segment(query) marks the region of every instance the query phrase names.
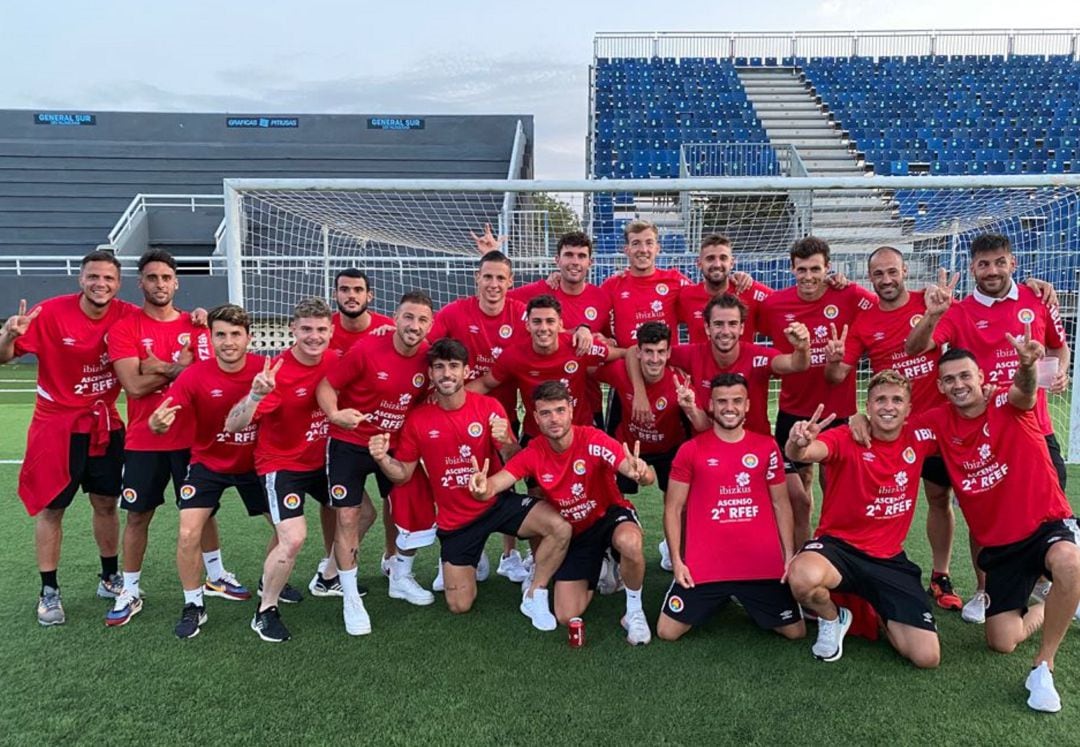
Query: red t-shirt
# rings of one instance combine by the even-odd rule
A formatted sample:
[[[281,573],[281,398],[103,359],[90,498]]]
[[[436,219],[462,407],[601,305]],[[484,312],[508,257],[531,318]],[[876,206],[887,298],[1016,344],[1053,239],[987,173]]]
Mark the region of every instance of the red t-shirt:
[[[600,286],[608,295],[613,308],[612,323],[613,335],[620,347],[635,346],[637,329],[643,323],[651,321],[665,322],[675,335],[678,325],[676,304],[681,288],[690,284],[688,279],[677,269],[657,269],[649,276],[635,276],[624,270],[611,276]]]
[[[654,420],[653,426],[641,425],[629,417],[622,418],[617,426],[615,438],[632,446],[635,441],[639,441],[641,454],[658,454],[673,451],[688,438],[687,426],[678,403],[675,374],[670,367],[665,369],[660,379],[652,383],[645,382],[646,394]],[[632,411],[633,390],[626,368],[626,359],[620,359],[600,367],[595,371],[594,378],[613,387],[622,401],[624,414]]]
[[[611,505],[632,506],[620,493],[616,484],[615,476],[625,457],[622,445],[595,427],[574,425],[571,446],[561,453],[555,451],[546,437],[539,437],[530,441],[526,448],[514,455],[507,463],[505,469],[518,480],[530,477],[538,481],[543,497],[558,509],[563,518],[571,524],[576,536],[587,529],[603,516]]]
[[[714,295],[706,287],[703,281],[694,285],[687,285],[680,289],[676,308],[679,321],[687,326],[690,343],[708,342],[709,338],[704,321],[704,309]],[[752,342],[759,325],[760,304],[773,293],[773,289],[755,280],[749,289],[741,293],[735,291],[733,284],[729,282],[729,291],[720,291],[735,296],[748,308],[745,320],[744,332],[741,338],[744,342]]]
[[[937,387],[937,362],[940,357],[940,348],[923,355],[908,356],[904,349],[907,338],[926,311],[923,291],[911,291],[908,304],[892,310],[882,310],[879,302],[869,309],[858,314],[850,327],[845,348],[844,363],[855,367],[864,353],[868,355],[873,373],[892,368],[911,382],[913,406],[921,411],[944,404],[945,399]]]
[[[784,556],[769,487],[785,484],[783,462],[775,440],[766,435],[745,431],[741,442],[725,443],[710,430],[699,434],[681,446],[672,464],[670,479],[689,485],[685,514],[684,559],[695,584],[723,581],[778,579],[784,574]]]
[[[1043,432],[1033,411],[1020,410],[1009,403],[1007,391],[1002,391],[992,398],[983,414],[975,418],[963,418],[951,404],[936,408],[920,419],[920,426],[936,434],[938,448],[944,461],[954,490],[972,535],[981,546],[1000,546],[1026,539],[1044,522],[1072,517],[1073,512],[1058,482],[1057,475],[1049,456]]]
[[[937,452],[932,433],[905,424],[898,439],[890,442],[873,439],[868,449],[854,442],[846,425],[822,432],[817,439],[828,447],[829,455],[824,461],[827,478],[820,519],[815,537],[828,536],[844,541],[872,557],[889,558],[900,553],[913,518],[923,463],[927,455]]]
[[[394,319],[370,310],[368,312],[371,318],[370,325],[360,332],[351,332],[343,327],[340,312],[335,312],[332,316],[333,332],[329,346],[331,351],[335,351],[338,355],[342,355],[358,341],[368,336],[374,331],[386,325],[394,326]]]
[[[26,332],[14,340],[14,356],[33,354],[38,358],[37,397],[68,409],[89,410],[98,401],[106,405],[115,430],[123,425],[115,406],[120,389],[111,365],[107,348],[107,336],[113,325],[129,315],[142,312],[138,307],[117,299],[111,301],[104,316],[97,320],[89,318],[80,308],[81,293],[47,299],[34,307],[42,309],[30,324]]]
[[[200,464],[213,472],[230,475],[254,471],[254,454],[258,425],[253,422],[236,434],[225,431],[225,422],[229,412],[250,390],[253,379],[264,368],[265,358],[248,352],[244,368],[239,371],[230,373],[222,370],[216,359],[198,362],[185,369],[168,390],[174,405],[182,405],[176,415],[175,428],[183,419],[194,419],[195,431],[191,454],[191,464]]]
[[[195,362],[214,358],[208,328],[193,325],[187,312],[183,312],[174,320],[166,322],[155,320],[140,309],[139,313],[128,315],[113,326],[108,335],[108,349],[111,362],[129,358],[144,360],[148,357],[146,350],[148,344],[157,358],[167,362],[175,362],[184,346],[189,343]],[[194,433],[194,422],[189,419],[178,419],[167,434],[153,435],[148,426],[149,417],[167,396],[171,381],[155,392],[136,398],[128,396],[127,405],[128,423],[125,438],[125,449],[135,451],[160,451],[190,448]]]
[[[338,393],[338,409],[354,409],[374,418],[360,422],[356,429],[350,430],[329,424],[329,437],[366,447],[371,436],[383,433],[390,433],[391,445],[395,445],[407,411],[417,404],[428,388],[426,352],[429,344],[424,340],[412,356],[405,357],[394,348],[394,334],[379,336],[369,336],[352,346],[327,372],[326,380]]]
[[[463,343],[469,351],[470,380],[481,377],[488,372],[503,352],[513,344],[530,339],[528,330],[524,322],[526,305],[508,297],[501,312],[491,317],[480,308],[479,298],[472,296],[453,301],[442,308],[436,315],[428,339],[433,341],[443,337],[451,337]],[[507,383],[489,393],[500,402],[514,420],[517,412],[516,391],[511,384]]]
[[[492,502],[476,500],[469,491],[469,478],[472,473],[471,460],[474,456],[481,467],[486,459],[490,460],[488,475],[493,474],[501,469],[500,445],[492,438],[490,422],[493,417],[506,418],[506,411],[495,398],[467,391],[465,404],[457,410],[445,410],[435,403],[422,404],[407,416],[395,456],[401,462],[423,461],[437,508],[437,524],[442,531],[452,531],[470,524],[491,508]]]
[[[854,322],[858,315],[871,309],[877,302],[876,296],[857,285],[851,284],[840,291],[828,287],[822,297],[815,301],[804,301],[798,296],[796,286],[777,291],[763,302],[761,309],[761,332],[771,338],[774,347],[782,353],[791,353],[793,348],[782,331],[794,321],[802,322],[809,329],[811,341],[811,367],[805,371],[784,376],[781,382],[779,409],[789,414],[804,417],[810,417],[820,403],[825,405],[824,414],[834,413],[839,417],[848,417],[856,412],[855,388],[856,384],[854,375],[837,385],[828,384],[824,376],[826,361],[826,347],[831,334],[830,323],[835,324],[838,331]]]
[[[326,416],[317,403],[316,390],[318,385],[337,361],[337,356],[329,349],[315,365],[305,365],[296,358],[292,349],[288,349],[274,359],[273,364],[281,359],[282,365],[275,376],[276,382],[275,389],[258,403],[254,418],[261,424],[255,450],[255,466],[258,474],[263,475],[281,470],[308,471],[324,468],[326,461],[326,443],[329,425]]]
[[[1057,349],[1065,346],[1065,332],[1057,307],[1048,309],[1031,289],[1018,284],[1018,300],[1002,299],[987,307],[971,296],[951,305],[934,329],[933,340],[940,347],[947,342],[952,348],[962,348],[972,352],[990,383],[996,386],[1006,386],[1010,384],[1019,365],[1016,352],[1004,334],[1023,335],[1025,321],[1030,321],[1033,339],[1040,341],[1049,349]],[[1034,412],[1044,435],[1054,433],[1046,398],[1046,390],[1040,388],[1037,395],[1037,404]]]
[[[716,363],[711,342],[674,346],[668,365],[684,370],[691,378],[698,406],[711,415],[711,381],[716,375],[724,373],[740,373],[747,379],[750,404],[745,426],[747,430],[766,435],[771,434],[771,425],[768,415],[769,385],[773,375],[772,362],[780,353],[777,349],[740,341],[738,358],[729,366],[721,367]]]
[[[607,359],[608,347],[602,343],[595,342],[584,356],[577,356],[571,335],[564,333],[559,336],[556,352],[542,356],[534,350],[531,337],[507,347],[491,367],[491,375],[502,383],[512,383],[520,394],[526,413],[523,424],[524,434],[535,437],[540,434],[533,414],[532,394],[537,386],[546,381],[560,381],[569,387],[573,411],[573,423],[581,425],[590,425],[592,421],[592,410],[585,399],[588,368],[600,365]]]
[[[576,295],[567,294],[560,288],[552,289],[544,279],[512,289],[507,296],[526,305],[531,299],[543,295],[550,295],[560,302],[562,309],[561,315],[564,328],[571,331],[584,324],[594,332],[610,336],[611,302],[607,293],[598,286],[586,283],[581,293]]]

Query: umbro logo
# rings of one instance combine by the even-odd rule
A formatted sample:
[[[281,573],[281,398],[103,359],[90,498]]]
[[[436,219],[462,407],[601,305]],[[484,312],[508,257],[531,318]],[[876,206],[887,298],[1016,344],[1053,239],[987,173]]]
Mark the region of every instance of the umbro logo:
[[[468,329],[469,329],[470,334],[479,334],[479,327],[476,325],[469,325]]]
[[[77,341],[75,338],[66,337],[62,338],[62,343],[66,346],[74,346]]]
[[[299,387],[294,392],[295,396],[299,397],[303,397],[307,396],[308,392],[307,388],[303,387]]]
[[[791,620],[794,616],[794,611],[789,609],[783,610],[780,614],[781,620]]]
[[[429,438],[433,440],[438,440],[441,435],[440,431],[434,429],[428,431]]]
[[[389,379],[389,374],[384,371],[379,371],[376,375],[380,381],[385,381]]]
[[[224,392],[220,389],[212,389],[210,392],[210,396],[214,398],[219,398],[223,397]]]
[[[620,294],[620,299],[624,300],[629,298],[631,294],[627,291],[622,291]]]

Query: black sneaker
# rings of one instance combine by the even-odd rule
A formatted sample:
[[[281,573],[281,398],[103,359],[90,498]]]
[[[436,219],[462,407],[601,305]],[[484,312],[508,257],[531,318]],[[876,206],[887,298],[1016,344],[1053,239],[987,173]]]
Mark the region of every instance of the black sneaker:
[[[174,631],[177,637],[181,639],[189,639],[198,635],[201,625],[207,621],[207,615],[204,606],[199,606],[192,603],[188,603],[183,607],[181,619],[175,627]]]
[[[299,590],[287,583],[280,592],[278,598],[280,603],[291,604],[300,603],[303,599],[303,595]],[[263,595],[263,590],[262,581],[260,580],[257,590],[257,594],[261,599]]]
[[[319,597],[343,597],[343,591],[340,582],[339,577],[335,575],[331,578],[325,578],[321,572],[317,572],[309,584],[308,588],[312,596]]]
[[[281,621],[279,611],[275,605],[264,610],[258,611],[254,614],[250,624],[251,629],[256,632],[263,641],[272,642],[281,642],[289,640],[291,636],[288,630]]]

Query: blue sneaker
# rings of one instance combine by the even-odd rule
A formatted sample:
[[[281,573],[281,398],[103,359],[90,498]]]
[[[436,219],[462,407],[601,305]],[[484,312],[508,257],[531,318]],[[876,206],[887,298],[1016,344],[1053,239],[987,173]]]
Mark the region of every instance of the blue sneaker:
[[[222,598],[237,601],[245,601],[251,598],[251,592],[243,586],[231,572],[225,571],[220,579],[214,580],[207,579],[204,585],[204,595]]]
[[[108,626],[122,626],[128,623],[133,616],[142,610],[143,604],[141,597],[133,595],[125,588],[116,599],[112,608],[106,614],[104,623]]]

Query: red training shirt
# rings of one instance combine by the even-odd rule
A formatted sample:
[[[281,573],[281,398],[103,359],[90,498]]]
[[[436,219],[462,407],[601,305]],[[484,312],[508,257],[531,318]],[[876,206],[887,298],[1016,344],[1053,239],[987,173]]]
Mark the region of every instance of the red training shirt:
[[[261,425],[255,451],[255,466],[258,474],[263,475],[283,470],[303,472],[320,469],[326,465],[326,443],[329,424],[326,416],[317,403],[316,388],[337,361],[337,355],[329,348],[315,365],[307,365],[299,361],[291,348],[274,358],[273,365],[282,360],[282,365],[275,377],[275,389],[258,403],[254,417]]]

